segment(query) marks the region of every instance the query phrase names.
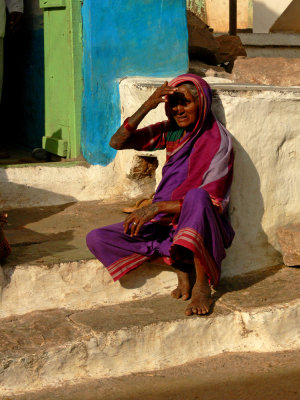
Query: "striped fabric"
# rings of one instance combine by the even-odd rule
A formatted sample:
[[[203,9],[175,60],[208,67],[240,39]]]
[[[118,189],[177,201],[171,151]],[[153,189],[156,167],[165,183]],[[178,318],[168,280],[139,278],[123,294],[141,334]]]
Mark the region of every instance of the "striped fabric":
[[[129,256],[122,258],[118,260],[112,264],[107,268],[114,281],[116,281],[120,279],[120,278],[131,270],[135,268],[142,263],[149,259],[151,257],[144,256],[137,254],[134,253]]]
[[[136,135],[135,150],[146,151],[154,151],[164,149],[166,149],[166,162],[172,154],[178,147],[181,143],[184,130],[182,129],[176,130],[172,130],[169,121],[163,121],[137,130]]]
[[[205,268],[206,274],[209,278],[210,282],[215,286],[217,286],[219,281],[220,272],[216,264],[205,247],[204,245],[202,236],[195,230],[191,228],[185,228],[180,230],[174,238],[173,245],[180,245],[190,250],[200,259],[201,263]]]

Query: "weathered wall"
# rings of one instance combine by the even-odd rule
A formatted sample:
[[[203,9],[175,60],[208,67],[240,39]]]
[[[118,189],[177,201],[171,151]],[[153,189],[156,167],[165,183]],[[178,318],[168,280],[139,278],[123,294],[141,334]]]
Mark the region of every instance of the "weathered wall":
[[[83,63],[84,88],[82,114],[82,135],[81,139],[83,155],[89,163],[106,165],[115,157],[115,151],[108,146],[109,139],[120,123],[120,108],[118,84],[118,79],[127,76],[137,75],[154,76],[162,76],[175,75],[186,71],[188,66],[187,45],[187,33],[185,9],[185,0],[145,0],[137,2],[133,0],[114,1],[113,7],[110,1],[85,0],[82,8],[83,24],[83,44],[84,48]]]

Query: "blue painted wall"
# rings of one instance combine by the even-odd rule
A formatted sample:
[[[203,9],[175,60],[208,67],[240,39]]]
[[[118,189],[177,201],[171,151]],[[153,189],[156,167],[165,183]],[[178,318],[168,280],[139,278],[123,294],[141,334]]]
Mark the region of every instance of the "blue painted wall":
[[[120,124],[120,104],[118,79],[127,76],[156,76],[163,77],[174,76],[187,71],[188,65],[188,41],[186,19],[186,0],[117,0],[113,2],[109,0],[85,0],[82,8],[83,24],[83,66],[84,88],[82,111],[82,128],[81,143],[83,155],[89,163],[106,165],[115,157],[115,151],[108,146],[110,138]]]

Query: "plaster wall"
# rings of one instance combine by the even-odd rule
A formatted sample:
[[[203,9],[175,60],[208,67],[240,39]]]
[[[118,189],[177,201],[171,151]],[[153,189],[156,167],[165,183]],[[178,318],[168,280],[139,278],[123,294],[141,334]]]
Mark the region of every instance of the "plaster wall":
[[[253,33],[268,33],[273,24],[292,2],[292,0],[253,0]]]

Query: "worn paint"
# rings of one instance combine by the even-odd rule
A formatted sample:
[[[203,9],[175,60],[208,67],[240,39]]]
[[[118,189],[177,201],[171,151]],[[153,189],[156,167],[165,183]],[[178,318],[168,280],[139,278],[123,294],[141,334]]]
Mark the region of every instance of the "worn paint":
[[[119,79],[127,76],[142,75],[167,77],[186,72],[188,67],[187,31],[185,10],[186,6],[185,0],[145,0],[137,2],[133,0],[117,0],[113,4],[107,0],[98,1],[92,0],[85,0],[82,10],[83,22],[83,65],[84,87],[82,114],[82,130],[81,143],[83,155],[89,163],[106,165],[115,157],[115,151],[109,147],[108,143],[111,136],[120,124],[120,118]]]

